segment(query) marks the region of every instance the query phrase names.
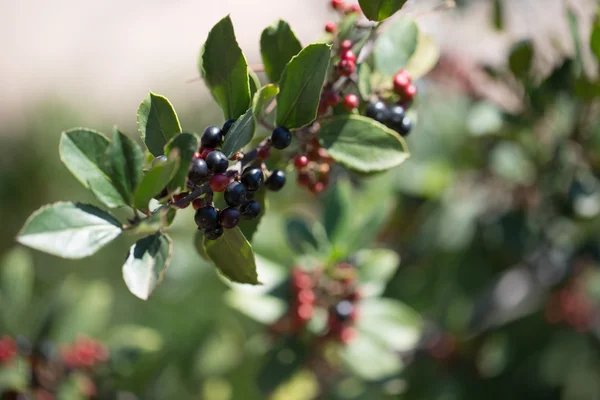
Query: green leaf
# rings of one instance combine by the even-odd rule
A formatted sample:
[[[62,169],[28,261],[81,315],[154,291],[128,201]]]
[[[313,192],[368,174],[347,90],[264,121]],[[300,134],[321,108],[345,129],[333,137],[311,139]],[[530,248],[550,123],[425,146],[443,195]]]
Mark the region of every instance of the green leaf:
[[[151,153],[156,157],[164,154],[163,150],[166,144],[175,136],[181,132],[181,127],[176,113],[172,105],[168,99],[160,95],[149,92],[147,96],[140,105],[137,116],[138,129],[144,142]]]
[[[271,101],[279,92],[279,87],[275,84],[269,84],[259,89],[259,91],[254,95],[252,109],[255,120],[258,121],[265,117],[266,112],[265,108],[269,105]]]
[[[388,18],[394,14],[403,7],[407,0],[359,0],[359,4],[363,12],[368,19],[374,21],[380,21],[384,20]]]
[[[367,173],[387,170],[400,164],[408,158],[409,154],[404,141],[398,134],[381,124],[369,118],[356,115],[344,115],[332,119],[322,124],[320,135],[321,143],[328,151],[330,156],[339,163],[351,170]]]
[[[244,221],[244,223],[240,224],[240,228],[243,234],[251,244],[254,235],[258,229],[260,223],[263,217],[266,213],[268,208],[268,202],[266,194],[266,189],[264,186],[255,193],[253,199],[259,203],[261,207],[261,213],[256,219],[248,221]]]
[[[22,318],[27,318],[25,311],[30,302],[34,288],[35,274],[33,267],[33,260],[30,252],[20,246],[14,248],[3,258],[0,273],[0,285],[2,296],[2,306],[3,322],[16,331],[20,331],[18,322],[27,322]]]
[[[17,241],[22,244],[41,251],[64,258],[75,259],[86,257],[93,254],[120,235],[122,231],[119,221],[106,212],[90,205],[67,202],[60,202],[40,208],[31,215],[18,235]]]
[[[592,31],[590,39],[590,45],[593,52],[598,60],[600,61],[600,20],[597,20],[594,25]]]
[[[345,40],[350,40],[354,43],[358,42],[357,38],[355,37],[357,32],[362,31],[356,27],[356,23],[360,17],[360,13],[352,13],[345,16],[344,17],[337,27],[337,41],[340,43]]]
[[[142,169],[143,157],[143,153],[140,147],[135,142],[115,128],[112,141],[106,151],[105,160],[106,158],[106,169],[114,185],[122,196],[123,200],[126,204],[131,205],[133,201],[133,194],[143,175]]]
[[[62,133],[59,147],[59,151],[61,160],[73,175],[87,188],[91,189],[98,199],[110,208],[120,207],[126,205],[121,195],[110,178],[106,169],[105,160],[105,153],[110,144],[109,140],[99,132],[90,129],[82,128],[76,128]]]
[[[204,233],[202,230],[198,229],[195,234],[194,237],[194,246],[196,249],[199,255],[205,260],[210,261],[210,257],[206,251],[204,240]]]
[[[383,344],[365,334],[359,333],[349,344],[343,347],[340,354],[343,363],[346,368],[355,375],[367,381],[371,381],[382,380],[397,374],[403,369],[403,364],[399,355],[393,352]]]
[[[261,53],[266,74],[270,82],[278,82],[288,62],[297,54],[301,51],[302,47],[300,42],[286,21],[280,20],[263,30],[260,41]]]
[[[237,310],[252,319],[266,325],[272,324],[279,320],[286,313],[288,306],[285,301],[276,297],[268,295],[256,295],[232,290],[226,293],[225,300],[229,306]]]
[[[228,158],[232,156],[250,142],[254,136],[255,130],[255,121],[254,121],[252,109],[250,108],[233,124],[226,136],[221,150]]]
[[[359,276],[359,280],[361,284],[361,295],[365,297],[373,297],[382,295],[388,282],[392,279],[398,268],[400,263],[400,258],[396,252],[385,249],[362,249],[354,255],[354,263],[358,270]]]
[[[193,158],[194,153],[198,151],[200,141],[195,134],[187,133],[183,133],[173,138],[166,146],[164,150],[165,154],[169,154],[173,149],[177,149],[179,153],[180,163],[177,171],[168,186],[170,192],[174,192],[178,189],[183,191],[187,190],[187,177],[189,172],[190,164]]]
[[[217,23],[209,33],[200,58],[200,67],[202,75],[213,96],[223,110],[225,119],[236,119],[247,111],[250,106],[251,97],[247,62],[237,42],[230,17],[228,16]]]
[[[341,236],[347,231],[350,220],[350,215],[352,208],[352,190],[350,182],[346,179],[340,179],[330,192],[326,200],[324,215],[324,223],[326,232],[334,248],[339,241]]]
[[[417,48],[418,36],[419,35],[418,28],[414,20],[407,18],[400,18],[392,23],[377,39],[375,43],[373,52],[376,71],[386,76],[392,76],[405,66]]]
[[[376,207],[373,207],[371,212],[360,219],[354,224],[352,228],[348,230],[348,234],[343,242],[347,244],[346,253],[350,253],[362,249],[374,240],[382,228],[389,219],[390,214],[393,209],[394,204],[393,200],[386,200],[380,199],[378,202]]]
[[[425,75],[435,67],[439,60],[440,54],[440,49],[431,36],[426,35],[419,31],[417,46],[413,54],[408,61],[404,69],[408,71],[412,79],[415,80]]]
[[[142,220],[129,231],[130,232],[137,235],[147,235],[152,234],[170,225],[173,221],[177,211],[173,208],[165,206],[162,206],[157,209],[148,217]]]
[[[300,369],[303,365],[309,352],[304,343],[297,337],[284,337],[277,346],[269,352],[265,362],[260,371],[257,378],[257,383],[261,391],[265,396],[271,393],[278,387],[292,377],[296,371]]]
[[[248,68],[249,81],[250,91],[250,98],[252,98],[261,86],[261,83],[259,78],[257,74],[252,69]]]
[[[372,69],[366,62],[359,65],[358,74],[358,81],[357,83],[359,92],[363,98],[367,98],[371,95],[372,91],[371,79],[372,75]]]
[[[172,253],[172,240],[166,235],[158,232],[153,235],[138,240],[130,249],[129,254],[123,268],[123,278],[130,292],[142,300],[147,300],[154,290],[162,280],[165,272],[169,264]]]
[[[319,243],[307,222],[301,218],[292,218],[286,222],[286,233],[288,242],[291,248],[299,254],[304,254],[308,252],[316,252],[319,247]]]
[[[493,7],[493,24],[496,30],[500,31],[503,30],[504,26],[504,19],[503,4],[502,0],[494,0]]]
[[[311,44],[303,49],[300,53],[292,58],[285,68],[279,83],[280,91],[277,97],[277,125],[286,127],[290,129],[296,129],[311,123],[316,117],[321,92],[329,64],[331,50],[329,45],[323,44]]]
[[[251,284],[255,285],[260,284],[257,276],[255,259],[252,247],[243,235],[238,227],[233,229],[226,229],[221,237],[216,240],[205,240],[205,247],[207,254],[223,275],[234,282]]]
[[[135,193],[134,204],[135,208],[142,210],[147,210],[148,208],[149,201],[160,193],[169,183],[173,178],[177,172],[180,164],[178,155],[176,157],[177,151],[173,151],[169,156],[167,161],[163,163],[157,163],[150,171],[145,174],[137,188]]]
[[[509,57],[509,67],[515,76],[520,79],[526,79],[530,72],[532,65],[534,53],[532,42],[527,40],[516,43],[511,50]]]

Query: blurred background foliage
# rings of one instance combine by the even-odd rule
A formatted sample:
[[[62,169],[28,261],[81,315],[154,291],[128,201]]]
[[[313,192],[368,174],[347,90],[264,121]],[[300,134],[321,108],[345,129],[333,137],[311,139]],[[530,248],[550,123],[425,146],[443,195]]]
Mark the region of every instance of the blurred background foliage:
[[[486,28],[513,39],[501,62],[492,62],[442,46],[442,57],[434,72],[420,81],[419,122],[407,142],[413,156],[397,169],[359,184],[369,202],[391,197],[397,206],[378,237],[378,247],[387,247],[401,254],[402,263],[383,294],[415,309],[425,322],[422,338],[414,348],[396,355],[406,365],[401,373],[368,382],[351,375],[334,380],[326,393],[319,394],[315,374],[302,369],[275,391],[274,399],[338,398],[343,399],[600,399],[599,295],[600,291],[600,129],[598,64],[600,33],[593,2],[564,3],[558,15],[541,15],[569,28],[560,39],[569,46],[548,47],[550,33],[540,30],[528,36],[510,35],[513,19],[517,19],[515,1],[485,1]],[[116,376],[110,385],[145,399],[262,399],[255,383],[257,366],[266,363],[265,327],[243,316],[226,301],[230,288],[194,250],[192,209],[181,212],[172,231],[176,255],[163,283],[150,300],[143,302],[130,295],[121,278],[122,256],[135,239],[123,238],[85,261],[68,261],[15,247],[14,238],[27,216],[40,205],[66,199],[97,203],[61,165],[56,149],[60,131],[83,124],[108,133],[111,122],[77,108],[77,104],[50,99],[29,106],[19,122],[8,121],[0,127],[0,145],[5,151],[0,163],[0,253],[3,258],[0,280],[1,333],[63,344],[84,333],[108,344]],[[254,244],[260,264],[288,270],[299,261],[286,237],[285,220],[300,214],[319,222],[328,195],[316,199],[292,183],[270,199],[270,208],[260,227]],[[221,118],[207,96],[201,107],[176,104],[183,125],[199,130]],[[447,28],[478,15],[482,4],[463,0],[451,11]],[[127,128],[131,133],[136,119],[130,116]],[[365,360],[374,369],[378,363]]]

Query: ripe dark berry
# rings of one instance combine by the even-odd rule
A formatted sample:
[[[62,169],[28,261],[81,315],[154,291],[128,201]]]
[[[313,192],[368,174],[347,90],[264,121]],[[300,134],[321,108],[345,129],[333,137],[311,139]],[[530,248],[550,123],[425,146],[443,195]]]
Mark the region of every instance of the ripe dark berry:
[[[222,133],[220,128],[216,126],[208,126],[205,130],[201,137],[201,145],[204,147],[208,147],[215,148],[221,144],[223,138]]]
[[[166,162],[167,161],[167,157],[164,155],[163,155],[156,157],[152,162],[152,167],[156,167],[155,166]]]
[[[227,169],[229,165],[228,159],[222,152],[215,150],[210,153],[206,158],[206,162],[210,170],[215,173],[224,173]]]
[[[359,104],[359,97],[354,94],[349,94],[345,96],[344,101],[344,108],[349,111],[351,111],[357,108]]]
[[[351,40],[347,39],[341,42],[340,47],[341,52],[347,51],[352,49],[353,45],[353,43]]]
[[[164,188],[156,197],[155,195],[155,199],[159,200],[164,198],[168,196],[169,194],[169,192],[167,188]]]
[[[405,116],[405,111],[403,107],[398,105],[392,105],[388,110],[388,119],[386,124],[392,129],[393,129],[399,133]]]
[[[190,181],[197,185],[201,184],[205,182],[209,179],[210,173],[208,169],[207,163],[203,159],[199,158],[194,158],[192,161],[190,170],[188,174],[188,177]]]
[[[332,8],[337,10],[343,8],[344,4],[345,5],[343,0],[331,0],[331,4],[330,2]]]
[[[337,303],[333,308],[333,312],[337,320],[341,321],[345,321],[351,318],[354,311],[354,306],[350,301],[344,300]]]
[[[348,59],[341,59],[339,63],[338,64],[338,68],[340,75],[345,76],[349,76],[353,74],[356,68],[356,63]]]
[[[234,181],[229,184],[225,190],[224,194],[224,198],[227,204],[232,207],[236,207],[246,202],[247,198],[246,193],[246,189],[242,183]]]
[[[207,205],[206,199],[204,198],[198,198],[194,200],[193,199],[192,205],[195,211]]]
[[[240,211],[236,208],[232,207],[228,207],[223,210],[219,213],[219,222],[223,228],[230,229],[235,228],[239,224],[240,220]]]
[[[232,119],[225,122],[221,130],[222,136],[224,136],[228,133],[232,126],[235,122],[236,121]]]
[[[195,214],[194,219],[198,227],[204,229],[212,229],[218,225],[218,212],[214,207],[210,206],[206,206],[198,209]]]
[[[285,172],[281,170],[273,170],[271,174],[267,180],[266,179],[266,184],[267,188],[273,191],[278,191],[285,185],[286,179]]]
[[[412,129],[412,122],[408,117],[404,117],[402,121],[397,130],[400,134],[404,137],[409,135]]]
[[[354,63],[356,62],[356,56],[352,50],[346,50],[341,53],[340,58],[342,60],[346,60],[350,61]]]
[[[256,191],[261,187],[264,182],[264,175],[262,169],[258,167],[253,166],[245,169],[242,174],[241,181],[242,183],[248,191]]]
[[[303,155],[299,155],[294,158],[294,165],[297,169],[301,169],[307,166],[309,161],[307,157]]]
[[[256,218],[260,215],[261,211],[261,205],[256,201],[252,200],[243,204],[240,209],[241,218],[247,220],[252,220]]]
[[[389,117],[389,112],[387,107],[383,101],[376,101],[378,102],[371,103],[367,106],[366,111],[366,116],[375,120],[382,123],[386,123]]]
[[[337,27],[335,23],[333,22],[327,22],[325,26],[325,31],[329,33],[334,33]]]
[[[213,228],[209,229],[206,229],[204,232],[206,239],[211,240],[215,240],[222,236],[224,232],[222,227],[217,225]]]
[[[184,199],[190,193],[185,192],[183,193],[178,194],[174,196],[173,197],[173,202],[176,203],[177,203]],[[179,208],[183,209],[188,207],[191,203],[189,200],[183,203],[184,204],[179,205]]]
[[[287,148],[291,144],[292,138],[291,132],[286,128],[281,126],[274,129],[271,136],[272,145],[276,148],[281,150]]]
[[[211,188],[214,192],[223,192],[231,181],[231,179],[224,174],[216,174],[211,177],[211,178],[209,183]]]

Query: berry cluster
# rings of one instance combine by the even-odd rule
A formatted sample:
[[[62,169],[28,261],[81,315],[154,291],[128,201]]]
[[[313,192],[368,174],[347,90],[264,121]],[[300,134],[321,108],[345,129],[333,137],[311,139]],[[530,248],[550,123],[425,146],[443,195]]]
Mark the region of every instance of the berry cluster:
[[[344,0],[331,0],[330,3],[331,6],[335,11],[346,14],[357,13],[362,13],[362,11],[359,5],[357,4],[346,4]]]
[[[109,356],[108,349],[101,343],[86,337],[78,337],[74,344],[65,344],[61,346],[60,351],[62,361],[64,365],[71,369],[84,368],[91,368],[99,364],[107,361]]]
[[[180,208],[185,208],[191,203],[196,211],[194,219],[199,229],[203,230],[207,239],[216,240],[224,234],[223,229],[233,229],[243,220],[254,220],[261,214],[261,204],[253,199],[254,194],[264,185],[269,190],[278,191],[284,186],[286,179],[284,171],[275,169],[269,173],[263,163],[259,166],[250,165],[255,159],[264,160],[270,156],[270,146],[280,150],[287,148],[291,144],[292,138],[291,132],[286,127],[278,127],[274,129],[269,139],[260,144],[254,151],[246,154],[237,153],[232,158],[237,164],[230,168],[230,161],[219,149],[224,139],[234,122],[229,120],[220,128],[216,126],[207,127],[201,137],[201,147],[194,155],[189,169],[187,185],[191,192],[185,192],[173,196],[171,204]],[[213,197],[215,192],[222,193],[228,208],[220,210],[214,207]],[[159,156],[153,162],[164,162],[167,157]],[[165,189],[159,198],[167,197],[169,192]],[[265,180],[265,171],[268,176]]]
[[[0,340],[0,364],[10,363],[18,353],[17,344],[15,340],[9,336],[5,335]]]
[[[308,189],[314,194],[318,194],[324,191],[328,186],[330,181],[331,167],[333,160],[329,155],[326,149],[320,145],[318,138],[314,137],[310,142],[305,144],[302,148],[302,154],[298,154],[293,160],[294,166],[297,171],[298,184]]]
[[[271,328],[275,333],[286,333],[299,334],[305,331],[307,324],[314,318],[317,307],[327,310],[327,329],[316,337],[319,343],[330,340],[345,344],[349,343],[355,335],[354,324],[357,318],[357,302],[361,299],[356,284],[356,270],[351,264],[338,264],[332,272],[327,274],[321,269],[310,271],[305,271],[297,267],[292,271],[290,285],[290,306],[287,314]]]

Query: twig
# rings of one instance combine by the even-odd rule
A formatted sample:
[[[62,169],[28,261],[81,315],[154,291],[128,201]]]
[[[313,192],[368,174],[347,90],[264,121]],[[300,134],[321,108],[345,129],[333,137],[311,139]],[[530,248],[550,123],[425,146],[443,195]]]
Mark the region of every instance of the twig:
[[[176,202],[171,203],[171,205],[178,207],[182,207],[186,205],[191,201],[204,194],[208,193],[213,190],[211,189],[209,184],[207,183],[206,183],[196,188],[193,192],[181,199]]]

